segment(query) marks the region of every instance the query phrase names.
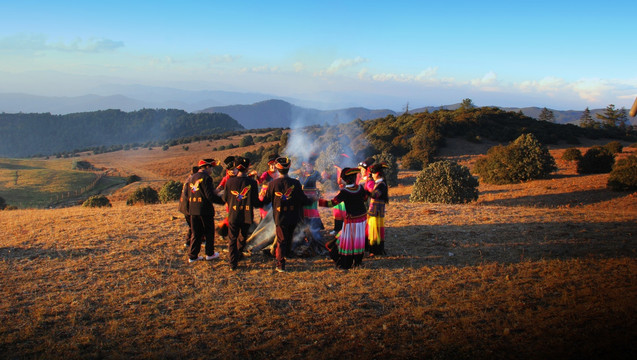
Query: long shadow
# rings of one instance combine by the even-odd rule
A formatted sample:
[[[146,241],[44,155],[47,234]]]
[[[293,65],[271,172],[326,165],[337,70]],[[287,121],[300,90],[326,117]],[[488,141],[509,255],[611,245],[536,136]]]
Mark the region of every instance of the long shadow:
[[[2,162],[0,162],[0,169],[17,170],[25,170],[42,169],[42,167],[37,167],[25,165],[18,164],[14,164]]]
[[[47,259],[67,259],[85,257],[91,255],[99,255],[108,252],[104,249],[86,248],[81,249],[63,250],[54,249],[50,248],[32,247],[27,248],[23,247],[0,247],[0,259],[5,260],[24,260]]]
[[[525,196],[503,199],[499,199],[487,201],[481,201],[481,204],[487,205],[506,206],[512,207],[521,206],[527,206],[553,208],[564,206],[588,205],[616,199],[630,195],[630,192],[618,192],[605,189],[595,189],[565,193]]]
[[[637,224],[633,222],[611,222],[577,223],[558,222],[552,223],[538,223],[490,224],[463,226],[428,226],[420,225],[391,228],[386,228],[386,246],[387,255],[364,259],[364,266],[372,268],[417,268],[425,266],[472,266],[484,263],[494,263],[509,264],[531,261],[558,259],[563,260],[585,258],[607,258],[622,257],[637,258]]]

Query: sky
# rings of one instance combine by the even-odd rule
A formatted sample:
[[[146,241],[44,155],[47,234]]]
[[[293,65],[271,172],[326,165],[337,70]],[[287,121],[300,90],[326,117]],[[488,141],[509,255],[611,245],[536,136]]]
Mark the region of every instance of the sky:
[[[81,96],[104,84],[135,84],[189,90],[218,90],[263,93],[330,103],[347,102],[370,108],[400,109],[455,104],[468,97],[477,106],[546,107],[559,110],[577,110],[603,108],[611,104],[629,109],[637,95],[637,1],[543,1],[386,1],[213,1],[118,1],[17,1],[1,0],[0,5],[0,92],[54,96]]]

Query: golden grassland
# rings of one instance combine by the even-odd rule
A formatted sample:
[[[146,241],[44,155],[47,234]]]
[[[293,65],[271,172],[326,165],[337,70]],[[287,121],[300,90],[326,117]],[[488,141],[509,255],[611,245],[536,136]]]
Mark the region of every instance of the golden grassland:
[[[41,160],[35,159],[0,159],[0,194],[9,204],[21,207],[45,207],[56,199],[71,192],[75,193],[79,189],[86,187],[96,179],[98,175],[95,172],[72,170],[72,159]]]
[[[408,199],[417,172],[401,171],[399,185],[391,188],[386,220],[388,256],[364,258],[363,267],[347,271],[336,270],[329,259],[320,257],[290,259],[286,274],[275,273],[273,260],[258,253],[241,262],[238,272],[229,271],[225,242],[216,237],[216,248],[222,252],[221,260],[188,264],[184,246],[185,223],[173,204],[127,207],[115,193],[112,209],[71,208],[48,210],[0,211],[0,271],[2,275],[0,307],[0,358],[325,358],[537,359],[550,358],[632,358],[637,351],[637,193],[613,192],[604,187],[608,175],[577,175],[573,164],[560,161],[561,149],[553,149],[560,170],[549,179],[504,186],[481,184],[479,201],[464,205],[410,203]],[[162,160],[151,156],[138,168],[153,174],[153,165],[164,174],[183,167],[182,163],[161,165]],[[471,166],[477,155],[449,152],[446,156]],[[320,210],[328,231],[333,226],[329,210]],[[224,214],[224,207],[217,207],[217,222]]]

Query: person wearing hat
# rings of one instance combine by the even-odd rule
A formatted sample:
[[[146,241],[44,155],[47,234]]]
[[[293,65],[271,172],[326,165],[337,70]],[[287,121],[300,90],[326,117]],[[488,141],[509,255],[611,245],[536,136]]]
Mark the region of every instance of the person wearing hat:
[[[229,156],[224,159],[224,162],[226,171],[226,175],[222,179],[216,189],[217,193],[222,196],[225,190],[225,186],[228,180],[236,175],[235,162],[235,156]],[[225,239],[228,234],[228,215],[221,221],[217,227],[217,232],[221,237]],[[226,204],[226,215],[228,212],[228,208]]]
[[[307,161],[302,162],[303,167],[301,170],[299,180],[303,187],[303,190],[307,197],[314,199],[318,199],[319,195],[319,190],[317,186],[318,181],[322,183],[324,179],[320,173],[314,169],[314,164],[318,156],[316,154],[312,154]],[[322,251],[325,245],[323,238],[320,232],[324,227],[319,214],[317,202],[315,200],[312,204],[304,207],[303,212],[304,220],[309,227],[312,239],[310,239],[310,245],[314,242],[317,246],[310,246],[318,251]]]
[[[228,235],[229,241],[228,245],[229,259],[231,270],[235,270],[242,255],[243,249],[247,240],[249,227],[253,222],[253,209],[261,207],[261,202],[258,197],[258,186],[257,181],[247,175],[250,162],[249,159],[241,157],[235,157],[234,161],[236,172],[236,176],[229,178],[225,185],[225,190],[222,197],[227,206],[228,212],[228,226],[229,230]]]
[[[259,197],[263,198],[267,190],[269,183],[280,176],[276,169],[276,159],[280,157],[277,153],[273,153],[268,156],[268,169],[259,177],[258,182],[260,186],[261,184],[261,189],[259,193]],[[264,206],[263,208],[259,209],[261,218],[262,219],[266,217],[268,211],[270,210],[271,206]]]
[[[360,171],[360,176],[359,183],[370,193],[374,186],[374,182],[370,174],[370,169],[376,160],[372,157],[368,157],[363,161],[358,164],[358,167]]]
[[[301,183],[296,179],[291,178],[288,174],[291,163],[290,159],[286,157],[280,157],[276,159],[275,167],[281,176],[271,181],[263,198],[263,204],[272,204],[272,208],[274,220],[276,227],[275,253],[276,259],[276,271],[281,272],[285,272],[286,258],[290,254],[294,231],[297,225],[302,218],[302,206],[312,204],[314,200],[307,197],[303,191]]]
[[[212,260],[219,257],[219,253],[214,251],[214,216],[215,212],[213,203],[224,204],[223,199],[217,195],[211,175],[213,167],[217,165],[218,161],[211,159],[203,159],[198,162],[199,171],[189,178],[187,182],[188,198],[188,207],[190,216],[192,235],[188,254],[190,263],[200,260]],[[206,241],[205,250],[206,258],[198,256],[201,246],[202,240],[205,236]]]
[[[374,182],[374,186],[370,194],[370,202],[367,214],[367,249],[372,256],[385,254],[384,246],[385,244],[385,231],[384,223],[385,207],[388,202],[388,186],[384,179],[384,168],[389,167],[384,163],[376,163],[370,167],[370,173]]]
[[[180,196],[178,210],[184,215],[185,219],[188,229],[185,240],[185,246],[189,246],[192,235],[190,217],[189,209],[188,204],[188,187],[187,185],[191,178],[193,174],[197,173],[199,169],[198,165],[191,168],[191,173],[186,179],[182,187],[181,195]]]
[[[320,199],[318,201],[319,206],[326,207],[332,207],[341,202],[345,202],[346,215],[344,221],[343,228],[336,242],[337,247],[331,249],[330,253],[337,266],[342,269],[348,269],[352,267],[361,265],[365,249],[365,236],[367,213],[365,202],[369,194],[360,184],[357,184],[356,179],[360,171],[356,168],[343,168],[340,175],[345,185],[332,200]]]

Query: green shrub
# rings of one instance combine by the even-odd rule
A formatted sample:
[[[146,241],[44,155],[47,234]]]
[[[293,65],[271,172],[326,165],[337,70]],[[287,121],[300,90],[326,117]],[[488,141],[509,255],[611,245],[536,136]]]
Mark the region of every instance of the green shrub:
[[[137,189],[131,194],[129,196],[126,202],[126,205],[133,205],[138,203],[149,204],[155,204],[159,202],[158,194],[156,190],[148,186],[149,187],[141,187]]]
[[[162,148],[163,151],[165,151],[169,150],[169,146],[167,145],[163,145]]]
[[[109,200],[106,196],[102,195],[95,195],[90,197],[81,205],[84,207],[112,207],[112,206]]]
[[[475,201],[478,197],[478,180],[472,176],[468,168],[451,161],[440,161],[429,164],[426,168],[421,171],[416,180],[410,199],[411,202],[427,202],[450,203],[454,204]]]
[[[126,183],[127,185],[136,182],[140,181],[141,179],[140,177],[134,174],[129,176],[126,179]]]
[[[163,203],[167,203],[173,201],[179,200],[183,186],[183,183],[171,180],[163,185],[158,194],[159,200]]]
[[[380,154],[374,155],[375,163],[380,163],[385,162],[389,167],[384,169],[386,183],[390,186],[398,186],[398,167],[396,162],[396,158],[389,152],[383,152]]]
[[[614,165],[612,170],[610,173],[607,185],[612,189],[617,191],[630,190],[628,191],[637,190],[637,156],[632,155],[627,158],[621,159]]]
[[[77,170],[89,170],[93,169],[93,165],[89,162],[84,160],[74,160],[72,165],[72,169]]]
[[[554,158],[550,154],[547,148],[542,145],[532,134],[523,134],[507,146],[498,145],[489,149],[486,157],[480,158],[476,163],[474,170],[486,183],[497,184],[505,184],[516,183],[536,179],[544,178],[557,169]]]
[[[623,149],[623,145],[618,141],[613,141],[603,146],[606,149],[613,155],[620,153],[622,153]]]
[[[578,161],[582,158],[582,154],[580,150],[577,148],[570,148],[566,149],[561,158],[562,160],[569,161]]]
[[[0,210],[4,210],[7,205],[5,199],[1,197],[0,198]]]
[[[586,151],[583,157],[578,161],[577,170],[578,174],[594,174],[609,173],[612,169],[614,162],[614,156],[605,148],[599,146],[595,146]]]

